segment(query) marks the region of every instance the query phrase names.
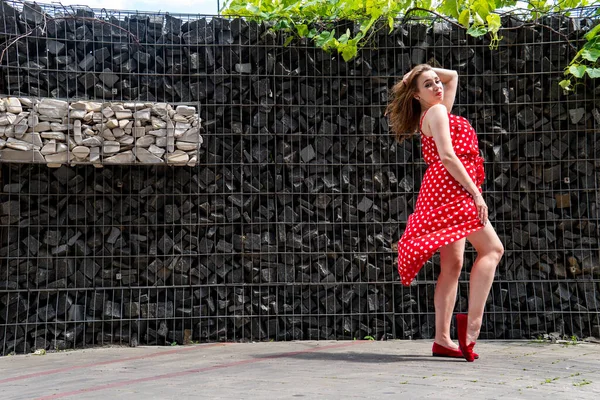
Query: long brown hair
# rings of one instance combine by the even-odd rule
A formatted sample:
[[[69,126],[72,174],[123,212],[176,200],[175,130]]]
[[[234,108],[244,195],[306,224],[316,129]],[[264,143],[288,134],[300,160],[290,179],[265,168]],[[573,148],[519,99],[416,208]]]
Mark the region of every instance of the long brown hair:
[[[393,132],[397,141],[401,142],[405,139],[413,135],[419,128],[419,119],[421,111],[420,103],[413,97],[417,90],[418,77],[424,72],[433,69],[429,64],[421,64],[416,66],[411,70],[406,79],[406,83],[401,80],[396,83],[392,88],[390,94],[391,99],[386,109],[386,115],[388,116],[392,132]]]

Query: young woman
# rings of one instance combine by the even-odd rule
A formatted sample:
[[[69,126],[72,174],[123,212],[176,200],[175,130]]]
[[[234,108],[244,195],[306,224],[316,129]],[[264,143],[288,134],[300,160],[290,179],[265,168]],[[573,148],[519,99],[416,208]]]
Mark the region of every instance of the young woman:
[[[463,357],[469,362],[479,357],[472,351],[480,331],[485,304],[494,276],[495,270],[503,254],[504,249],[494,229],[488,220],[488,209],[482,195],[481,185],[484,179],[483,160],[479,155],[478,143],[475,131],[465,118],[450,114],[456,94],[458,78],[456,71],[435,68],[425,64],[415,67],[392,87],[391,100],[386,111],[397,140],[401,141],[417,132],[421,139],[423,157],[427,166],[413,213],[409,217],[405,231],[398,243],[398,270],[403,284],[408,286],[428,259],[439,249],[441,265],[434,296],[436,331],[432,352],[434,356]],[[450,338],[450,326],[457,293],[458,281],[464,258],[465,240],[469,240],[478,253],[472,268],[470,277],[468,314],[457,314],[458,347]]]

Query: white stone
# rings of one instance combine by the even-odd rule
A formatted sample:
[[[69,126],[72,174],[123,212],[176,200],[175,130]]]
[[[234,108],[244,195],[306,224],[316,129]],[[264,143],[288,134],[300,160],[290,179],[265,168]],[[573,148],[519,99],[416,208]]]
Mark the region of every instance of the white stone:
[[[14,127],[11,125],[7,125],[3,126],[0,126],[0,136],[14,137]]]
[[[179,141],[178,140],[175,144],[175,147],[180,150],[186,151],[190,151],[197,150],[199,145],[197,144],[199,143],[194,143]]]
[[[117,119],[110,119],[106,122],[105,126],[109,129],[112,129],[118,127],[119,127],[119,123]]]
[[[19,137],[26,133],[28,129],[28,126],[25,124],[17,124],[19,125],[14,125],[14,130],[13,130],[15,137]]]
[[[159,130],[154,130],[148,131],[148,134],[151,135],[159,137],[165,137],[167,134],[167,130],[165,129],[157,129]]]
[[[104,163],[111,164],[130,164],[135,162],[136,158],[132,151],[125,151],[127,152],[120,153],[114,156],[109,157],[104,159]]]
[[[140,147],[142,147],[146,148],[153,144],[154,144],[155,140],[154,136],[148,135],[136,139],[135,144],[135,146]]]
[[[132,132],[132,136],[137,137],[142,137],[146,135],[146,133],[145,128],[141,127],[133,127]]]
[[[197,156],[195,155],[191,155],[189,160],[187,164],[187,166],[193,167],[194,166],[197,164]]]
[[[101,111],[104,116],[104,117],[108,118],[112,118],[115,114],[115,113],[111,108],[107,107],[106,107],[101,110],[103,111]]]
[[[149,151],[143,148],[139,147],[135,149],[135,153],[137,158],[141,163],[148,164],[155,164],[164,163],[164,161],[159,157],[155,155]]]
[[[90,153],[90,149],[88,147],[84,146],[77,146],[72,149],[72,153],[75,157],[80,159],[84,159],[88,157]]]
[[[160,129],[166,129],[167,127],[167,122],[154,117],[152,117],[151,122],[152,123],[152,127],[157,130]]]
[[[39,116],[36,114],[30,114],[27,118],[27,125],[30,127],[35,127],[38,123],[39,125]]]
[[[82,131],[81,125],[82,125],[80,120],[76,120],[74,123],[73,133],[73,137],[76,144],[80,145],[81,144],[83,140]]]
[[[45,156],[45,159],[47,163],[56,164],[63,164],[67,163],[69,159],[69,155],[68,152],[59,152],[61,153],[50,154]]]
[[[95,123],[102,123],[103,119],[103,117],[102,113],[98,112],[93,112],[92,115],[92,122]]]
[[[43,98],[37,106],[37,109],[40,114],[52,118],[61,118],[66,116],[68,112],[69,108],[69,104],[65,101],[47,98]]]
[[[17,117],[13,123],[14,124],[27,124],[28,117],[30,113],[26,112],[22,112],[18,114]]]
[[[71,108],[74,110],[88,110],[88,102],[80,101],[75,102],[71,103]]]
[[[121,128],[114,128],[113,130],[112,128],[112,133],[115,138],[118,138],[123,136],[124,134],[125,136],[125,131]]]
[[[195,114],[196,110],[195,107],[182,105],[180,105],[176,107],[176,113],[179,114],[186,116],[189,116]]]
[[[86,110],[89,111],[97,113],[100,113],[102,110],[102,103],[96,102],[86,102]]]
[[[157,103],[153,105],[152,110],[153,113],[160,116],[161,117],[163,117],[167,116],[169,109],[171,108],[169,104],[165,103]]]
[[[71,110],[69,114],[69,116],[70,118],[78,120],[79,119],[84,119],[87,114],[86,110]]]
[[[47,121],[43,121],[41,122],[40,122],[33,127],[33,131],[35,132],[39,132],[50,131],[51,129],[50,124],[51,123]]]
[[[43,156],[38,150],[23,151],[6,148],[1,150],[0,151],[0,162],[7,162],[30,163],[44,163],[45,161]]]
[[[100,161],[100,148],[98,147],[91,147],[90,150],[90,162],[95,163]]]
[[[25,133],[21,139],[22,140],[26,142],[31,143],[35,146],[39,147],[40,149],[43,145],[43,143],[39,133]]]
[[[115,138],[111,130],[110,129],[106,129],[104,130],[103,130],[101,135],[104,139],[109,140],[115,140]]]
[[[201,135],[198,128],[191,128],[185,132],[185,133],[178,139],[183,141],[202,144],[203,143],[203,139]]]
[[[106,154],[112,154],[117,153],[120,149],[120,143],[115,141],[105,141],[103,145],[103,153]]]
[[[3,116],[0,116],[0,126],[12,125],[16,120],[17,118],[17,116],[13,114],[7,114]]]
[[[51,130],[57,132],[65,132],[73,128],[73,126],[72,125],[59,123],[54,122],[52,123],[51,124]]]
[[[174,130],[175,137],[179,137],[183,135],[187,130],[191,128],[191,124],[188,123],[178,122],[175,125],[175,132]]]
[[[183,151],[179,150],[177,150],[171,153],[167,153],[165,157],[168,164],[182,164],[186,165],[189,160],[189,155]]]
[[[68,148],[68,146],[64,143],[57,142],[56,145],[56,152],[58,153],[63,152],[67,152]]]
[[[131,145],[133,144],[135,139],[131,136],[129,135],[125,135],[119,138],[118,137],[118,142],[122,144],[123,145]]]
[[[165,151],[163,148],[158,147],[155,145],[150,145],[150,147],[148,149],[151,153],[158,157],[162,157],[164,155]]]
[[[77,146],[77,143],[69,136],[67,136],[66,139],[69,149],[73,150],[72,149]]]
[[[62,132],[43,132],[39,134],[41,135],[41,137],[45,139],[53,139],[63,141],[65,140],[65,134]]]
[[[123,129],[127,128],[131,128],[132,124],[132,122],[128,120],[120,120],[119,123],[119,127],[123,128]]]
[[[165,148],[166,148],[167,144],[167,138],[165,137],[157,137],[156,140],[155,144],[160,147]]]
[[[56,142],[54,140],[50,140],[42,147],[40,151],[42,155],[44,155],[53,154],[57,152],[56,150],[57,150]]]
[[[81,145],[82,145],[89,147],[99,147],[103,145],[104,140],[100,137],[94,136],[96,137],[90,137],[83,139]]]
[[[94,122],[93,119],[95,113],[93,112],[87,112],[83,119],[84,122],[88,123],[92,123]]]
[[[4,99],[5,108],[7,112],[17,114],[22,112],[23,111],[21,103],[18,98],[14,97],[9,97]]]
[[[133,103],[129,102],[131,103],[124,103],[123,106],[126,109],[137,110],[135,111],[140,110],[145,108],[148,106],[144,103]]]
[[[191,117],[187,117],[177,114],[175,114],[172,118],[172,120],[175,122],[179,122],[186,123],[188,122],[188,118],[192,118]]]
[[[6,147],[16,150],[26,151],[31,150],[39,150],[39,147],[27,142],[13,138],[8,138],[6,142]]]
[[[115,111],[115,118],[118,120],[126,119],[130,119],[133,117],[133,113],[129,110],[125,110],[123,111]]]
[[[151,110],[147,109],[145,110],[141,110],[134,113],[133,117],[134,117],[136,121],[145,122],[150,121],[151,119]]]
[[[3,149],[6,145],[6,140],[2,139],[0,139],[0,149]]]
[[[22,106],[27,108],[31,108],[33,106],[33,102],[31,99],[27,98],[19,98],[19,100]]]

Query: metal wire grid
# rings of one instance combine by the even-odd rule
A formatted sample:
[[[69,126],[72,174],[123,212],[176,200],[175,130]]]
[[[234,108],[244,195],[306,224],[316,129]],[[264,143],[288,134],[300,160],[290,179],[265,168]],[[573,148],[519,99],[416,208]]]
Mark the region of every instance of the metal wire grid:
[[[597,149],[598,127],[590,118],[586,126],[574,126],[559,119],[526,129],[508,124],[522,107],[531,106],[538,112],[555,103],[542,96],[561,77],[563,65],[536,63],[537,55],[565,47],[561,38],[548,37],[540,43],[502,43],[497,51],[489,51],[487,43],[466,39],[489,69],[478,70],[451,57],[454,44],[422,43],[426,37],[407,37],[411,45],[402,48],[385,36],[348,65],[302,43],[283,48],[283,37],[264,32],[257,27],[247,43],[201,45],[230,61],[250,61],[258,70],[250,75],[224,73],[215,63],[204,72],[119,72],[122,80],[161,80],[137,98],[197,105],[204,122],[206,144],[199,167],[186,169],[115,167],[98,170],[83,167],[49,170],[44,167],[3,165],[1,203],[16,201],[25,212],[2,219],[2,275],[0,329],[5,352],[24,352],[36,348],[67,348],[109,343],[186,343],[190,341],[385,338],[430,338],[434,332],[433,290],[439,267],[436,257],[422,269],[413,287],[401,287],[395,270],[394,245],[413,206],[424,169],[417,139],[396,146],[380,122],[389,86],[411,67],[402,61],[422,47],[425,61],[434,57],[446,67],[459,69],[462,81],[455,110],[472,121],[487,159],[486,199],[495,213],[493,221],[507,249],[491,293],[482,334],[488,338],[528,338],[552,332],[582,337],[591,334],[598,322],[597,301],[599,291],[598,271],[556,273],[555,268],[598,253],[597,225],[598,185]],[[169,87],[176,77],[209,85],[220,80],[231,91],[225,96],[216,95],[216,89],[189,103]],[[518,80],[509,105],[469,85],[476,79],[500,85]],[[515,56],[527,51],[535,55],[519,71],[498,66],[503,51]],[[466,311],[468,271],[475,255],[470,250],[466,255],[456,311]],[[86,96],[107,100],[131,100],[122,91],[108,97],[96,96],[74,79],[74,90],[58,97]],[[574,98],[560,97],[561,105],[582,105],[589,111],[597,101],[596,90]],[[533,223],[546,232],[534,245],[513,245],[514,234],[523,231],[535,238]],[[562,209],[537,205],[569,193],[573,206]],[[551,152],[528,158],[523,149],[540,143]],[[543,182],[548,166],[560,166],[559,182]],[[2,66],[4,77],[24,76],[24,66]],[[164,43],[164,53],[175,60],[184,45]],[[376,118],[374,132],[359,130],[364,116]],[[303,116],[305,122],[294,130],[287,127],[291,117]],[[277,70],[280,64],[300,68],[290,75]],[[491,127],[489,114],[500,113],[495,119],[506,132]],[[137,14],[114,12],[116,20],[134,19]],[[58,81],[58,69],[40,70]],[[571,225],[575,231],[567,239],[560,232]],[[568,145],[585,136],[576,152]],[[273,102],[256,92],[273,91]],[[410,29],[411,36],[426,33],[419,27]],[[372,87],[380,87],[368,99],[364,92]],[[568,146],[553,150],[557,139]],[[120,45],[112,38],[98,44]],[[198,17],[175,15],[185,21]],[[342,121],[333,132],[329,124]]]

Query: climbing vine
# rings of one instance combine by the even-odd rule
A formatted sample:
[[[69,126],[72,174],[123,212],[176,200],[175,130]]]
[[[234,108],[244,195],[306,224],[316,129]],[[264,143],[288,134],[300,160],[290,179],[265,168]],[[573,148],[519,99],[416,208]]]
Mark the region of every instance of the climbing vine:
[[[360,47],[364,45],[378,29],[388,29],[391,33],[398,18],[433,15],[464,27],[469,35],[476,37],[489,35],[491,48],[496,48],[501,40],[502,21],[501,15],[509,13],[518,6],[526,5],[526,9],[518,8],[518,15],[526,22],[535,22],[545,15],[558,12],[567,13],[584,9],[593,10],[591,17],[600,19],[600,0],[530,0],[517,2],[517,0],[320,0],[230,0],[223,8],[223,15],[235,15],[269,23],[274,30],[282,30],[293,34],[288,37],[286,45],[293,40],[294,36],[313,40],[316,46],[328,51],[337,51],[347,62],[355,57]],[[586,75],[592,79],[600,76],[599,60],[600,54],[600,29],[598,25],[585,35],[586,42],[566,69],[565,78],[560,85],[566,90],[572,90],[575,84]],[[337,27],[338,22],[350,20],[356,24],[357,29],[347,29],[340,31]]]

